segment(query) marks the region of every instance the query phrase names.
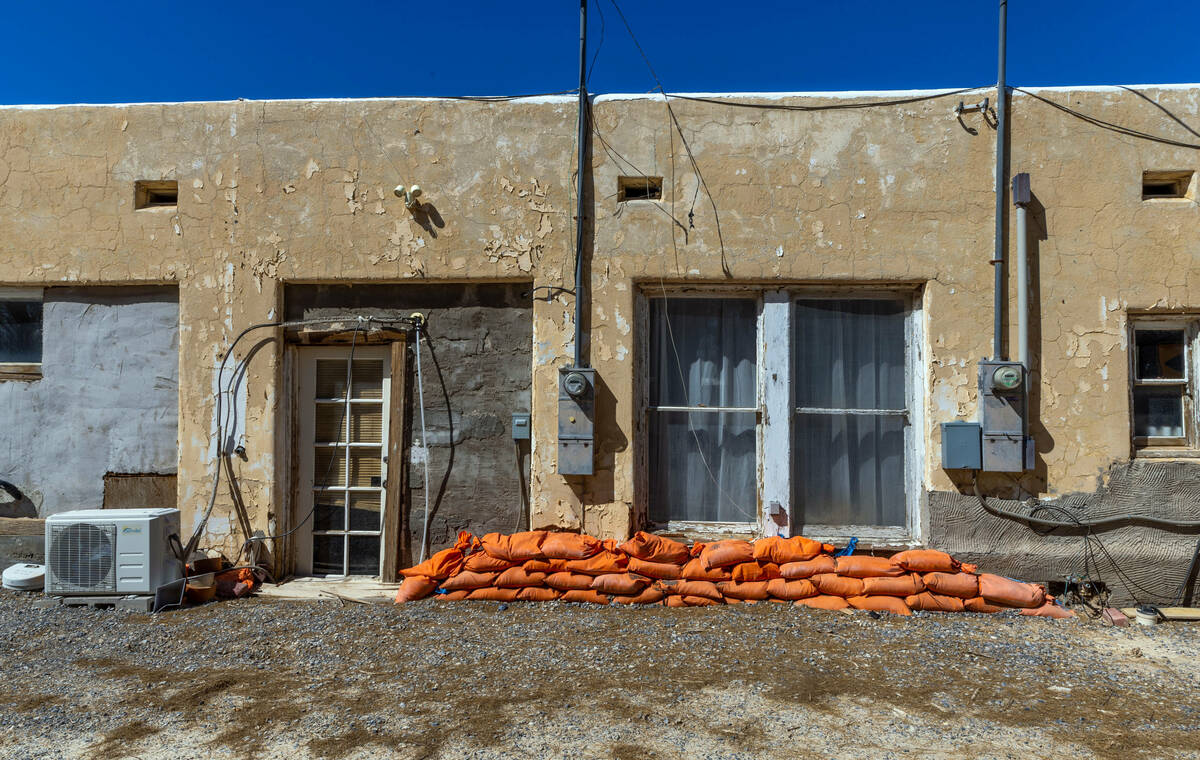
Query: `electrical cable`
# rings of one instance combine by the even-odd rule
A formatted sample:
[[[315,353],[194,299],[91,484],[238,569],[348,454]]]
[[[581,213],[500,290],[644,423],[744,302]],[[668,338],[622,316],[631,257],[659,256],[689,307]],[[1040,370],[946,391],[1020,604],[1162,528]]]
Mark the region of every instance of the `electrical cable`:
[[[416,332],[415,360],[420,423],[424,470],[422,488],[424,500],[423,530],[420,554],[418,564],[425,561],[429,522],[429,453],[427,439],[425,417],[425,408],[423,398],[423,378],[421,366],[421,344],[420,335],[421,331],[419,327]]]
[[[861,101],[816,105],[806,105],[775,103],[752,103],[721,98],[663,92],[664,97],[672,99],[707,103],[716,105],[766,111],[820,112],[844,110],[854,110],[912,104],[958,95],[977,90],[988,89],[983,87],[968,87],[931,93],[923,95],[886,100]]]
[[[1117,124],[1083,113],[1019,87],[1013,87],[1012,89],[1094,126],[1126,136],[1147,140],[1176,147],[1200,150],[1200,144],[1184,142],[1144,132]]]

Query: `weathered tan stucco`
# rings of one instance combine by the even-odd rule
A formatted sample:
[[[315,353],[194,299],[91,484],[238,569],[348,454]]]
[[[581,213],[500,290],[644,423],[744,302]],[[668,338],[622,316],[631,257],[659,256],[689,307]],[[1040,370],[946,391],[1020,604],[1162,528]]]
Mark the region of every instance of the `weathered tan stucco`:
[[[233,337],[246,326],[280,316],[283,282],[532,280],[536,286],[573,286],[575,103],[562,98],[496,103],[435,100],[283,101],[0,109],[0,285],[178,283],[180,296],[179,501],[187,524],[207,502],[211,482],[214,368]],[[924,476],[927,491],[957,489],[938,461],[939,422],[975,417],[975,361],[991,352],[995,132],[981,114],[951,115],[953,104],[995,94],[987,90],[902,105],[816,112],[755,110],[684,100],[671,103],[704,181],[701,187],[661,97],[597,97],[588,198],[590,357],[609,395],[599,406],[596,476],[566,480],[555,473],[557,367],[571,363],[573,300],[567,293],[534,302],[532,523],[618,536],[629,532],[638,503],[638,293],[687,284],[902,285],[920,291],[927,371]],[[1142,202],[1140,180],[1143,169],[1200,169],[1200,152],[1117,135],[1091,126],[1016,92],[1011,107],[1011,172],[1028,172],[1044,213],[1044,237],[1036,246],[1034,341],[1039,468],[1022,480],[1027,493],[1094,492],[1112,464],[1130,459],[1126,319],[1130,309],[1200,310],[1200,208],[1195,201]],[[281,459],[287,418],[280,345],[276,342],[251,364],[242,488],[258,528],[286,501],[288,467]],[[1142,97],[1112,88],[1039,91],[1043,96],[1135,129],[1200,143]],[[135,179],[178,179],[179,209],[133,210]],[[664,176],[664,203],[617,203],[617,176],[641,173]],[[1186,122],[1200,126],[1200,88],[1143,89],[1144,94]],[[391,189],[400,182],[420,184],[441,221],[407,210]],[[210,530],[214,541],[237,541],[224,492]],[[790,96],[762,101],[803,106],[850,102],[836,96]]]

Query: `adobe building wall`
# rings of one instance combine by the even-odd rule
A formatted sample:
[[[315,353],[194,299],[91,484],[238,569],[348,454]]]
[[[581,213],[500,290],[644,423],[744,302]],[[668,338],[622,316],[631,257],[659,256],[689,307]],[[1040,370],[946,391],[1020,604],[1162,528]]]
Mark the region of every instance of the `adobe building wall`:
[[[284,314],[284,284],[505,282],[571,288],[574,240],[574,101],[566,97],[498,103],[433,100],[297,101],[0,109],[0,285],[177,283],[180,296],[179,503],[189,521],[207,501],[212,462],[214,366],[240,329]],[[940,422],[976,418],[975,362],[991,350],[995,130],[979,113],[954,119],[951,108],[996,94],[983,90],[878,108],[819,111],[764,111],[673,99],[690,158],[661,97],[597,96],[588,188],[586,353],[600,378],[596,477],[566,480],[554,472],[558,367],[571,363],[573,303],[570,293],[542,289],[532,303],[530,390],[533,418],[530,489],[533,527],[554,526],[610,536],[632,531],[640,511],[638,326],[640,293],[681,286],[905,286],[919,293],[924,329],[923,540],[996,553],[987,519],[944,519],[940,509],[971,510],[973,488],[939,466]],[[1127,323],[1129,310],[1200,310],[1200,286],[1193,264],[1200,252],[1200,209],[1194,201],[1143,203],[1139,180],[1144,169],[1198,169],[1197,151],[1113,134],[1016,92],[1011,107],[1010,173],[1029,171],[1040,208],[1033,216],[1035,428],[1038,467],[1015,484],[1003,476],[981,478],[981,491],[995,497],[1098,495],[1130,458]],[[245,496],[259,525],[286,499],[276,441],[286,418],[279,342],[250,364],[246,402],[247,461],[237,464]],[[1038,93],[1116,123],[1188,142],[1200,142],[1146,99],[1119,88],[1068,88]],[[1200,87],[1143,88],[1144,95],[1194,128],[1200,121]],[[178,209],[133,210],[134,180],[177,178]],[[663,203],[617,203],[616,177],[643,173],[665,177]],[[746,96],[738,99],[803,107],[906,98],[904,94]],[[400,182],[421,184],[432,212],[412,213],[390,191]],[[211,540],[237,541],[222,493]],[[1006,323],[1012,336],[1016,297],[1010,267]],[[1145,509],[1157,509],[1153,488],[1146,488]],[[1194,503],[1179,508],[1200,519]]]

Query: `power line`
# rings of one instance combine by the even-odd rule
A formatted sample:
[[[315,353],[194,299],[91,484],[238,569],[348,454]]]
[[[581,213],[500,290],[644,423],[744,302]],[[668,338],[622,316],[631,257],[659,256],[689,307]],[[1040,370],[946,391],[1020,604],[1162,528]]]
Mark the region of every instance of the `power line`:
[[[933,93],[905,98],[886,100],[860,101],[817,105],[805,105],[778,103],[754,103],[718,98],[668,93],[663,93],[666,98],[707,103],[724,106],[761,110],[812,112],[861,109],[911,104],[962,94],[985,88],[971,87]]]
[[[1127,136],[1182,148],[1200,150],[1200,144],[1188,143],[1148,133],[1104,120],[1094,116],[1088,115],[1019,87],[1014,87],[1013,89],[1037,100],[1058,110],[1099,128]]]

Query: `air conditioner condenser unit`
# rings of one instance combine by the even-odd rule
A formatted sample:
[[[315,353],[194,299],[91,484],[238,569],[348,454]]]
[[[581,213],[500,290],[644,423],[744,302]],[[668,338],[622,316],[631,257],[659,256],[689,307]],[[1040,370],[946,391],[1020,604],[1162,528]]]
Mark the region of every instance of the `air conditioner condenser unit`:
[[[52,595],[153,595],[158,588],[181,578],[181,566],[171,549],[170,536],[179,537],[180,523],[179,509],[112,509],[72,511],[48,516],[45,522],[45,593]]]

